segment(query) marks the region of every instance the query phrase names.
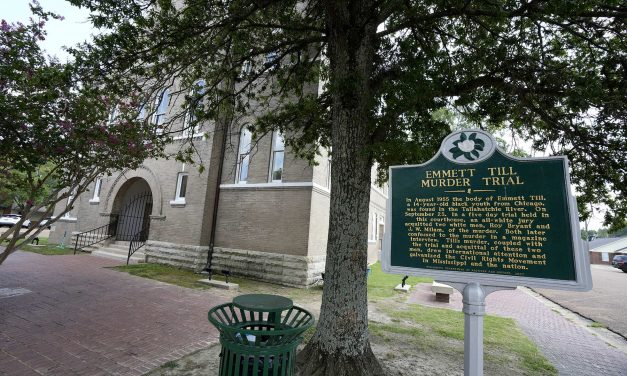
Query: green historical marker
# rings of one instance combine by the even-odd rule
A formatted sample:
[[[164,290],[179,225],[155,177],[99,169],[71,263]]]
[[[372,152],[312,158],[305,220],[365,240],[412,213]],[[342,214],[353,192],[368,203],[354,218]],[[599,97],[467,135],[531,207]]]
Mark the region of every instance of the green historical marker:
[[[463,311],[465,315],[464,338],[465,343],[464,372],[466,376],[483,376],[483,316],[485,312],[485,297],[492,292],[522,286],[588,291],[592,286],[588,256],[582,247],[576,203],[571,193],[567,157],[519,158],[510,156],[498,149],[491,135],[480,130],[461,130],[446,137],[437,155],[425,164],[410,166],[394,166],[390,168],[386,224],[387,231],[383,240],[382,267],[384,272],[403,275],[431,276],[438,281],[451,285],[463,293]]]
[[[578,290],[589,290],[591,279],[586,255],[581,244],[576,206],[570,190],[567,157],[518,158],[507,155],[497,148],[492,136],[480,130],[463,130],[451,134],[444,140],[439,153],[426,164],[411,166],[395,166],[390,168],[390,189],[387,220],[387,236],[384,240],[383,259],[384,270],[390,273],[428,275],[441,280],[456,282],[474,281],[495,286],[526,286]]]

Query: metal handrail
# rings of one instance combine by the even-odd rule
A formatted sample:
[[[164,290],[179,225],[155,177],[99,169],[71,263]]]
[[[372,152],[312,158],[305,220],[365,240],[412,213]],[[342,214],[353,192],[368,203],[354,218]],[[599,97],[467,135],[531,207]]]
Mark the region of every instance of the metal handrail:
[[[76,240],[74,250],[74,255],[78,251],[82,252],[84,248],[101,242],[115,236],[116,234],[118,221],[116,217],[110,222],[102,226],[86,231],[76,234]]]
[[[149,226],[145,226],[145,227],[134,235],[129,245],[129,250],[127,260],[127,265],[128,265],[131,257],[136,251],[145,245],[148,235]]]

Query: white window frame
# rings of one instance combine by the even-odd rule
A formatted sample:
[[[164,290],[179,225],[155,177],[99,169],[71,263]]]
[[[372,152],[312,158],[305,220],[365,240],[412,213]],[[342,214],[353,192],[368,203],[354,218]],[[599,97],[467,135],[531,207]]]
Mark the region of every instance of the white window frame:
[[[276,61],[279,56],[277,52],[275,51],[270,51],[272,52],[268,52],[265,57],[265,64],[268,65],[272,65]]]
[[[284,138],[281,132],[273,132],[272,138],[271,149],[271,154],[269,170],[269,176],[268,178],[269,182],[275,183],[282,182],[284,172],[285,158],[285,149]],[[276,171],[275,167],[276,159],[276,153],[280,152],[284,155],[281,160],[281,179],[274,179],[274,172]],[[279,136],[282,140],[282,149],[276,149],[276,141]]]
[[[250,153],[252,146],[252,132],[246,128],[245,128],[240,132],[239,145],[238,147],[236,176],[235,183],[238,184],[246,184],[250,170]],[[246,168],[246,179],[241,179],[242,170],[242,166],[245,162]],[[247,135],[249,140],[247,145],[243,143],[245,135]]]
[[[173,204],[185,204],[186,202],[186,197],[188,193],[189,181],[189,173],[185,172],[179,172],[177,176],[177,180],[174,200],[170,203]],[[181,197],[181,191],[183,183],[184,177],[186,177],[185,190],[185,196]]]
[[[75,215],[74,218],[71,214],[72,210],[76,209],[74,208],[72,208],[72,209],[68,211],[61,217],[64,221],[69,222],[73,222],[77,220],[77,218]],[[66,209],[70,204],[73,199],[74,199],[75,195],[75,193],[71,193],[68,197],[66,203]]]
[[[253,65],[251,61],[249,60],[247,60],[242,63],[241,72],[241,77],[245,77],[251,74]]]
[[[329,191],[331,190],[332,168],[332,157],[331,155],[332,151],[332,147],[329,147],[327,151],[327,168],[326,187]]]
[[[383,230],[381,235],[383,235],[385,232],[385,217],[382,215],[378,217],[378,221],[376,225],[376,231],[377,239],[375,240],[381,240],[382,238],[379,233],[379,229],[383,226]]]
[[[93,197],[89,200],[90,204],[96,204],[100,202],[100,194],[102,182],[102,178],[99,177],[95,179]]]
[[[372,243],[376,242],[376,234],[378,218],[376,213],[372,213],[371,219],[370,222],[370,231],[369,242]]]
[[[328,159],[327,170],[327,177],[326,186],[329,191],[330,191],[331,187],[332,169],[332,159],[330,158]]]
[[[155,101],[155,111],[152,118],[152,124],[159,126],[164,124],[166,116],[170,103],[170,94],[168,88],[164,88],[156,98]],[[163,133],[163,128],[156,128],[157,135]],[[161,113],[160,111],[161,107],[164,107]]]
[[[110,125],[114,124],[117,120],[120,114],[120,106],[121,105],[117,104],[113,106],[109,112],[109,116],[107,124]]]
[[[611,261],[609,259],[609,253],[607,252],[602,252],[601,254],[601,258],[603,262],[607,262]]]
[[[146,104],[144,103],[138,107],[138,114],[136,120],[139,121],[144,121],[146,118]]]

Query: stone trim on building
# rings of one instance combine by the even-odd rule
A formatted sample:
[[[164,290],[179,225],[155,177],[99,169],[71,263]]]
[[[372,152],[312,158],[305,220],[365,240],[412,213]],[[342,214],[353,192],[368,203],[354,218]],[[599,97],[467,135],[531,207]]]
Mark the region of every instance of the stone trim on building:
[[[217,271],[222,270],[227,270],[233,275],[289,286],[300,287],[308,287],[319,281],[325,266],[326,256],[297,256],[274,253],[216,247],[215,246],[212,259],[212,269]]]
[[[312,182],[268,182],[264,183],[238,183],[232,184],[230,183],[226,184],[224,183],[220,185],[220,189],[247,189],[251,190],[272,189],[288,189],[311,188],[319,193],[329,195],[330,193],[329,189]]]
[[[140,165],[137,169],[133,170],[126,169],[120,173],[117,176],[111,185],[104,201],[103,212],[106,213],[111,213],[113,210],[114,201],[117,196],[119,191],[124,184],[131,179],[136,177],[144,179],[150,188],[153,199],[153,208],[152,215],[163,215],[163,197],[161,185],[158,178],[151,169],[144,165]]]
[[[201,246],[185,245],[173,243],[148,240],[145,245],[146,262],[149,263],[163,264],[190,269],[196,271],[200,271],[205,267],[207,260],[208,246]]]

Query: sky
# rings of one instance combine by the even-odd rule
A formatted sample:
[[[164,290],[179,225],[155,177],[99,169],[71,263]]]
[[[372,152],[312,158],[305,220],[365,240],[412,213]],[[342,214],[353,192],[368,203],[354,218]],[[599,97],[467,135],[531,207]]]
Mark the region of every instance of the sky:
[[[49,55],[55,56],[61,61],[66,61],[71,57],[63,50],[63,46],[73,46],[86,40],[90,39],[91,34],[96,33],[88,19],[89,13],[87,10],[78,8],[63,0],[38,0],[45,11],[52,11],[64,17],[64,20],[50,20],[46,26],[47,34],[46,40],[42,42],[42,45]],[[30,0],[0,0],[0,18],[4,19],[8,22],[28,22],[30,14],[29,4]],[[588,229],[599,229],[602,225],[604,211],[601,207],[601,210],[595,212],[593,217],[588,224]],[[581,229],[585,227],[585,223],[581,223]],[[534,156],[541,156],[536,153]]]
[[[55,56],[61,61],[68,61],[69,55],[63,50],[63,46],[73,46],[90,38],[90,34],[96,33],[88,19],[89,13],[87,10],[78,8],[63,0],[39,0],[40,4],[45,11],[51,11],[66,18],[63,20],[49,20],[45,28],[47,32],[46,40],[42,42],[42,47],[46,50],[49,55]],[[10,23],[19,22],[27,23],[31,15],[29,7],[30,0],[0,0],[0,18],[5,20]]]

